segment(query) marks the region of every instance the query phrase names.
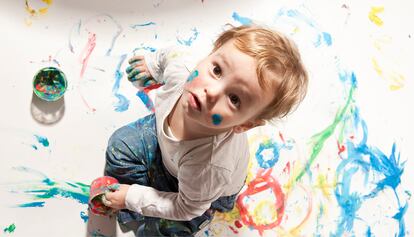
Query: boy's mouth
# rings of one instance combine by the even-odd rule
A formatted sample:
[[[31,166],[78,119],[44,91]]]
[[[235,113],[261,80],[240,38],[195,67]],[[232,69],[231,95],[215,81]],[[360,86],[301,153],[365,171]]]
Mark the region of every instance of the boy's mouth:
[[[196,95],[190,92],[189,94],[190,96],[189,101],[192,108],[198,111],[201,111],[201,104],[199,100]]]

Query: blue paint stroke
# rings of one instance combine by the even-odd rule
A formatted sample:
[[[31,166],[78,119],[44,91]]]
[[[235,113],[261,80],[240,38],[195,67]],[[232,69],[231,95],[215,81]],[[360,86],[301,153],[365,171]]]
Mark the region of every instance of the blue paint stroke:
[[[213,114],[212,117],[212,121],[214,125],[220,125],[223,119],[221,115],[219,114]]]
[[[331,46],[332,44],[332,39],[331,35],[327,32],[322,32],[323,38],[326,44],[326,45]]]
[[[114,106],[116,112],[122,112],[126,111],[129,107],[129,100],[123,95],[119,93],[118,93],[120,85],[120,82],[122,78],[124,73],[120,69],[127,56],[125,53],[124,55],[122,55],[120,60],[117,66],[115,73],[115,82],[113,86],[112,91],[115,97],[117,97],[118,101]]]
[[[146,22],[148,23],[138,24],[133,25],[129,26],[133,29],[136,29],[140,27],[143,27],[152,25],[156,25],[156,23],[154,22]]]
[[[79,22],[77,24],[73,26],[71,31],[70,32],[68,39],[68,45],[71,52],[74,53],[74,49],[72,43],[72,32],[73,32],[75,27],[76,27],[78,35],[80,35],[80,31],[81,25],[82,23],[80,19]]]
[[[147,46],[141,46],[136,48],[133,50],[133,54],[134,53],[137,51],[142,49],[150,52],[155,52],[157,49],[153,47]]]
[[[191,30],[193,33],[194,34],[187,39],[188,40],[183,39],[179,39],[178,35],[177,37],[177,42],[183,45],[190,46],[191,46],[194,40],[196,40],[199,34],[199,31],[195,28],[191,29]]]
[[[252,25],[253,21],[249,18],[240,16],[237,12],[233,12],[232,17],[234,20],[242,24],[243,25]]]
[[[27,203],[18,205],[16,206],[22,208],[40,207],[44,207],[45,202],[31,202]]]
[[[82,204],[87,204],[89,196],[89,185],[84,184],[79,182],[68,182],[66,181],[62,182],[54,181],[42,173],[38,171],[25,167],[15,167],[14,169],[18,171],[28,173],[37,176],[41,179],[31,179],[30,181],[17,185],[13,185],[14,193],[23,193],[33,200],[33,202],[29,202],[18,205],[18,207],[36,207],[43,206],[47,200],[54,198],[61,198],[61,197],[76,201]]]
[[[43,136],[38,135],[34,135],[38,142],[44,146],[44,147],[48,147],[49,146],[49,142],[47,138]]]
[[[358,211],[366,200],[376,197],[383,191],[388,188],[393,190],[397,202],[398,208],[397,214],[392,217],[398,221],[399,231],[394,236],[405,236],[405,226],[404,217],[408,202],[402,207],[400,198],[397,192],[397,187],[400,185],[405,163],[400,161],[400,154],[396,155],[396,144],[392,144],[391,154],[387,157],[381,150],[376,147],[372,147],[367,144],[368,132],[367,126],[364,120],[359,117],[359,108],[354,108],[352,118],[355,129],[361,128],[363,132],[363,137],[359,143],[350,139],[347,140],[346,146],[348,153],[348,158],[342,161],[337,168],[338,180],[338,184],[335,190],[335,195],[338,203],[341,209],[341,214],[335,235],[333,236],[341,236],[348,232],[352,231],[355,219],[360,219],[357,214]],[[368,193],[364,195],[359,192],[351,192],[352,187],[351,183],[353,176],[358,172],[364,173],[364,185],[375,184],[375,188],[366,192]],[[380,177],[381,179],[375,183],[375,180],[370,180],[371,177]],[[366,233],[370,233],[369,228]]]
[[[119,36],[123,30],[122,26],[111,16],[108,14],[104,14],[102,15],[106,16],[113,21],[113,23],[117,26],[117,30],[114,35],[112,39],[111,44],[109,48],[106,53],[106,56],[110,56],[111,51],[112,51],[116,40]]]
[[[89,219],[89,217],[87,213],[83,211],[80,212],[80,217],[84,222],[85,224]]]
[[[194,70],[190,75],[187,80],[187,82],[191,82],[193,80],[197,77],[198,77],[199,73],[198,70]]]
[[[136,93],[136,94],[141,100],[143,102],[147,109],[153,112],[155,111],[155,108],[153,103],[149,96],[150,95],[148,95],[142,90],[141,90]]]
[[[278,161],[279,160],[280,152],[281,149],[287,149],[291,150],[293,146],[290,144],[280,144],[275,141],[268,139],[260,144],[258,149],[255,154],[256,159],[260,167],[265,169],[273,167]],[[262,152],[266,150],[270,150],[272,155],[271,157],[265,156],[264,156]]]
[[[322,41],[325,45],[330,46],[332,45],[332,36],[327,32],[322,31],[317,25],[314,21],[314,20],[304,14],[296,9],[289,9],[283,8],[279,10],[277,14],[277,18],[284,16],[297,20],[304,23],[310,27],[315,33],[316,40],[314,40],[313,45],[316,47],[322,46]]]

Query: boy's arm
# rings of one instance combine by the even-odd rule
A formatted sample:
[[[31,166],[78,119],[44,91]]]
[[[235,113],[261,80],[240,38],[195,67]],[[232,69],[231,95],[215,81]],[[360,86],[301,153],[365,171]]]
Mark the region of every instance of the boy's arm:
[[[170,47],[159,49],[154,52],[147,53],[144,55],[139,55],[132,57],[129,61],[130,66],[126,70],[128,77],[129,81],[139,81],[145,86],[152,84],[147,82],[161,83],[164,84],[171,81],[178,79],[175,74],[175,72],[183,72],[188,74],[188,70],[186,64],[184,55],[188,55],[183,48],[176,46],[170,46]],[[188,75],[184,75],[184,78],[178,77],[183,80]]]
[[[181,175],[184,177],[179,177],[179,192],[167,192],[159,191],[151,187],[134,184],[130,186],[126,195],[125,204],[128,209],[139,213],[145,216],[149,216],[175,220],[187,221],[202,215],[205,211],[209,209],[212,203],[220,197],[224,191],[223,189],[229,181],[229,179],[223,176],[223,170],[216,170],[212,172],[204,172],[200,171],[198,177],[189,177],[184,173]],[[212,180],[213,178],[216,182],[208,182],[208,180]],[[195,167],[195,169],[200,170],[202,168]]]

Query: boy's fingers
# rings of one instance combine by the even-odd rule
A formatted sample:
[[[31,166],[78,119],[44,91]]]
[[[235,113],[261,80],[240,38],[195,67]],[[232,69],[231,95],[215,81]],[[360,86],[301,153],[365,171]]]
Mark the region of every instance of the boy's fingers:
[[[115,191],[119,190],[120,186],[120,184],[116,183],[115,184],[109,185],[108,188],[110,191]]]
[[[145,80],[149,78],[149,77],[146,72],[142,72],[138,74],[133,77],[130,78],[129,76],[128,79],[132,82],[140,80]]]
[[[112,202],[108,200],[109,199],[105,196],[109,193],[102,195],[102,202],[105,206],[109,206],[112,205]]]
[[[146,71],[145,67],[141,66],[139,66],[135,67],[128,75],[129,80],[130,79],[136,76],[141,73],[145,73]]]
[[[133,63],[129,66],[126,68],[126,72],[129,73],[133,70],[138,67],[143,66],[143,62],[137,62]]]
[[[138,56],[133,56],[130,60],[129,58],[129,62],[128,60],[129,64],[131,64],[135,62],[140,61],[144,59],[144,56],[142,55],[136,55]]]
[[[144,88],[145,87],[152,85],[157,83],[156,82],[156,81],[152,79],[147,78],[149,79],[147,80],[143,83]]]
[[[135,68],[135,69],[131,71],[128,75],[128,79],[130,80],[134,77],[140,73],[142,72],[137,68]]]

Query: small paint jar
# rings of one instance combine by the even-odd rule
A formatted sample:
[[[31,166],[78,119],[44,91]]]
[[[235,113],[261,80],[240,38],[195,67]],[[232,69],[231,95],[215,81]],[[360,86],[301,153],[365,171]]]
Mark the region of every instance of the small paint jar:
[[[105,193],[109,192],[114,191],[114,187],[117,187],[119,184],[118,180],[112,177],[108,176],[103,176],[96,179],[91,183],[90,190],[89,200],[88,205],[91,212],[97,215],[106,216],[112,213],[112,209],[111,208],[104,205],[102,199],[105,194]]]
[[[46,67],[39,70],[34,77],[33,82],[33,90],[36,95],[40,98],[46,101],[55,101],[61,98],[64,94],[67,88],[67,82],[65,74],[59,69],[54,67]]]

